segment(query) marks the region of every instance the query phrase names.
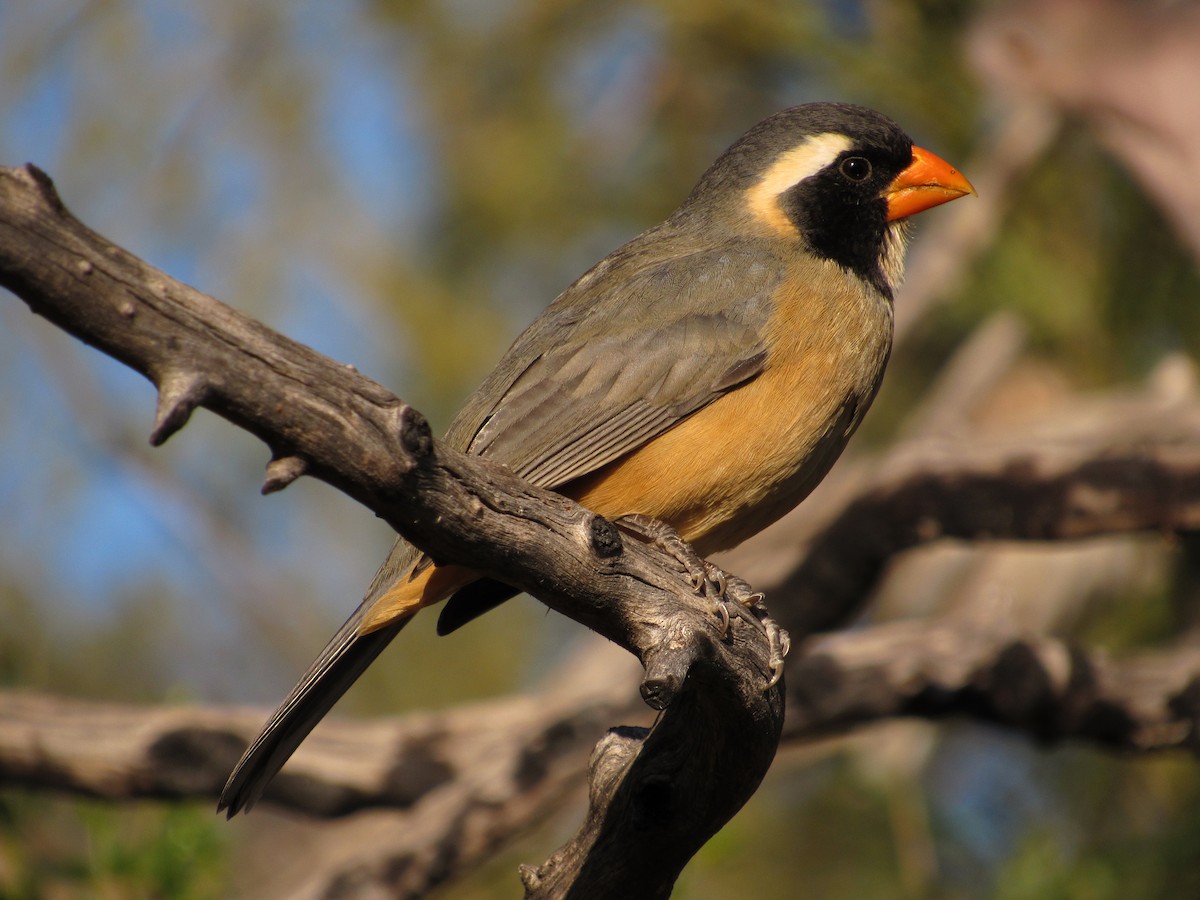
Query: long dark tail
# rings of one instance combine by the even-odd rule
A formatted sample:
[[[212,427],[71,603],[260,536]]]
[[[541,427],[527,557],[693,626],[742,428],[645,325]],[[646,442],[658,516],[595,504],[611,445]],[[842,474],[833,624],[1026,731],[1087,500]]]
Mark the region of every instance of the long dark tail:
[[[218,812],[225,810],[230,818],[241,811],[248,811],[261,797],[268,784],[315,726],[411,619],[412,615],[397,619],[383,627],[365,634],[358,633],[364,610],[360,608],[338,631],[289,695],[276,710],[235,767],[219,797]]]

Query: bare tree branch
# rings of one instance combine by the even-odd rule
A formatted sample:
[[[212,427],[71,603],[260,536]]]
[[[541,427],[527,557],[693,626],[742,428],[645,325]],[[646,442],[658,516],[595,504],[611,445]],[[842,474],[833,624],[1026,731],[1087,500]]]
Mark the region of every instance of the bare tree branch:
[[[333,719],[306,741],[271,792],[272,803],[317,817],[336,817],[373,807],[411,808],[431,791],[485,769],[493,775],[507,767],[506,779],[514,785],[524,780],[523,790],[547,775],[556,756],[572,749],[584,752],[603,731],[606,715],[637,715],[627,698],[573,695],[567,698],[520,696],[454,710],[367,722]],[[92,702],[19,691],[0,693],[0,781],[109,798],[202,799],[216,797],[242,751],[261,725],[265,710],[248,708],[158,707]],[[505,789],[495,781],[493,803]],[[545,733],[557,734],[558,741],[545,741]],[[579,734],[574,744],[565,738]]]
[[[597,751],[612,767],[593,793],[601,802],[599,815],[543,872],[540,889],[526,876],[529,895],[542,897],[571,885],[591,896],[635,892],[665,896],[687,859],[752,795],[774,755],[782,725],[783,697],[780,686],[767,690],[772,655],[757,618],[744,610],[724,636],[707,599],[694,595],[677,561],[651,545],[624,542],[614,525],[558,495],[525,484],[502,467],[437,446],[422,416],[376,384],[157,271],[85,227],[67,212],[44,173],[30,167],[0,170],[0,282],[57,325],[149,377],[160,391],[151,443],[160,444],[184,425],[195,406],[204,406],[262,439],[273,450],[263,491],[279,490],[304,473],[320,478],[367,506],[440,562],[465,564],[521,588],[637,655],[646,670],[641,692],[650,704],[667,710],[648,739],[622,743],[619,760],[610,741]],[[644,814],[629,815],[630,802]]]
[[[1102,746],[1145,752],[1182,748],[1200,752],[1200,645],[1189,644],[1118,660],[1051,637],[993,630],[947,620],[932,623],[904,621],[810,639],[792,663],[786,739],[794,742],[897,716],[963,716],[1002,723],[1040,739],[1080,738]],[[450,784],[464,793],[455,813],[460,817],[518,802],[521,796],[579,783],[578,759],[611,717],[637,714],[621,692],[594,687],[516,696],[448,711],[363,721],[334,719],[322,725],[299,751],[273,796],[275,804],[320,817],[342,816],[374,806],[411,810]],[[154,707],[72,700],[26,692],[0,692],[0,781],[111,798],[206,798],[218,791],[231,764],[261,721],[263,711],[240,708]]]
[[[501,843],[545,820],[574,795],[584,780],[580,763],[606,721],[636,713],[622,688],[590,677],[565,690],[503,699],[444,712],[368,721],[330,720],[313,733],[282,778],[274,802],[314,815],[342,817],[303,861],[288,896],[351,897],[366,884],[386,886],[401,896],[420,896],[449,876],[477,865]],[[897,716],[966,717],[1000,723],[1043,740],[1081,739],[1096,745],[1140,752],[1200,748],[1200,646],[1183,646],[1115,661],[1058,640],[944,621],[895,623],[812,640],[795,657],[785,738],[791,745]],[[93,703],[14,692],[0,695],[0,781],[117,799],[136,797],[212,797],[244,741],[256,729],[263,711],[213,708],[163,708]]]
[[[814,639],[792,665],[786,736],[789,741],[889,717],[966,715],[1011,726],[1044,741],[1080,738],[1101,746],[1140,751],[1183,748],[1200,753],[1200,645],[1185,645],[1117,661],[1051,637],[983,630],[948,621],[932,623],[906,621]]]
[[[802,633],[831,628],[857,614],[887,564],[898,552],[942,538],[1056,540],[1147,530],[1191,530],[1200,526],[1200,427],[1189,436],[1154,439],[1152,433],[1132,431],[1122,446],[1113,447],[1096,438],[1055,443],[1039,441],[1036,448],[1001,446],[986,441],[921,443],[891,455],[876,478],[863,486],[807,546],[801,564],[772,592],[779,617],[792,631]],[[1194,404],[1172,426],[1200,423],[1200,404]]]

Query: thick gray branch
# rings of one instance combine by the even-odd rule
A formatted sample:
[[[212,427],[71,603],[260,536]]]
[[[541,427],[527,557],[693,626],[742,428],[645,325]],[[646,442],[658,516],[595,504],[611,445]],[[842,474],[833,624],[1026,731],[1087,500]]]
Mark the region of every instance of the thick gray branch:
[[[273,450],[264,490],[278,490],[303,473],[320,478],[367,506],[439,562],[464,564],[519,587],[634,653],[651,671],[657,705],[668,707],[658,726],[672,735],[672,742],[649,740],[616,782],[620,789],[655,796],[661,816],[652,822],[598,811],[606,827],[572,843],[567,867],[558,855],[556,873],[590,896],[641,891],[647,883],[670,886],[684,862],[754,792],[774,754],[782,724],[782,689],[763,690],[770,675],[770,652],[756,620],[739,616],[723,638],[709,601],[694,595],[676,562],[648,545],[624,542],[613,525],[560,496],[530,487],[501,467],[436,446],[422,417],[385,389],[152,268],[82,225],[66,211],[45,174],[29,167],[0,170],[0,284],[18,294],[33,311],[149,377],[160,391],[152,442],[159,444],[184,425],[192,409],[202,405],[261,438]],[[720,778],[710,777],[715,766],[729,757],[740,760]],[[634,869],[625,862],[636,856],[651,869]]]
[[[1103,746],[1144,752],[1183,748],[1200,752],[1200,646],[1190,644],[1116,660],[1051,637],[982,629],[950,621],[893,623],[813,639],[798,650],[792,665],[786,739],[793,741],[841,731],[894,716],[963,716],[1002,723],[1042,739],[1078,738]],[[569,692],[525,695],[445,712],[363,722],[333,719],[321,726],[299,750],[275,802],[317,816],[337,816],[372,806],[413,809],[427,797],[453,783],[477,783],[485,772],[490,792],[472,802],[499,806],[525,792],[543,790],[546,782],[576,784],[578,755],[590,747],[608,719],[635,713],[628,700],[601,686]],[[107,797],[209,797],[219,788],[245,741],[260,725],[263,711],[237,708],[155,707],[100,703],[22,692],[0,692],[0,781]],[[592,765],[603,769],[606,753],[622,754],[620,732],[598,747]]]
[[[1100,746],[1139,751],[1183,748],[1200,753],[1200,645],[1192,644],[1118,660],[1048,636],[990,631],[950,622],[901,622],[814,639],[798,654],[788,672],[791,680],[786,739],[793,740],[897,716],[943,717],[962,714],[1007,725],[1045,741],[1082,739]]]
[[[921,444],[891,456],[873,478],[864,482],[808,544],[795,570],[771,591],[780,620],[795,633],[804,634],[842,624],[859,611],[891,558],[904,550],[939,539],[988,540],[1002,539],[1059,540],[1147,530],[1184,531],[1200,528],[1200,404],[1194,403],[1173,410],[1167,425],[1123,417],[1073,435],[1070,440],[1039,441],[1036,446],[1002,445],[983,441]],[[1112,422],[1120,422],[1127,430],[1116,447],[1110,442]]]
[[[385,885],[399,896],[422,896],[452,873],[477,865],[502,841],[545,820],[583,783],[582,760],[606,721],[632,713],[627,697],[590,678],[588,688],[511,698],[448,712],[362,722],[331,720],[318,729],[299,752],[277,798],[292,808],[321,816],[363,810],[335,823],[314,857],[303,861],[301,897],[351,897],[366,885]],[[899,716],[962,716],[1001,723],[1047,741],[1073,739],[1129,751],[1200,750],[1200,646],[1185,646],[1115,661],[1052,638],[984,630],[952,622],[905,622],[816,639],[795,656],[785,739],[796,742]],[[0,781],[112,798],[212,796],[245,739],[257,729],[263,712],[239,709],[153,708],[94,703],[18,693],[0,694]],[[625,814],[637,818],[660,809],[643,794],[607,785],[613,761],[618,775],[628,753],[636,753],[640,735],[628,729],[611,732],[593,754],[592,795],[614,790]],[[556,858],[542,872],[525,875],[540,888],[553,888]]]

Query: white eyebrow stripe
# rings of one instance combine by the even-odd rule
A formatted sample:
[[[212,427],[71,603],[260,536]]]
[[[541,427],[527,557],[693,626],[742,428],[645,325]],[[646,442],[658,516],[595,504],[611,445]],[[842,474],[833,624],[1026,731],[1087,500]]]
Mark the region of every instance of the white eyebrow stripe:
[[[814,175],[829,165],[841,154],[854,145],[852,139],[844,134],[834,133],[824,133],[811,136],[795,147],[781,155],[766,171],[757,183],[747,193],[747,201],[751,214],[775,228],[791,228],[778,205],[778,196],[803,180]]]

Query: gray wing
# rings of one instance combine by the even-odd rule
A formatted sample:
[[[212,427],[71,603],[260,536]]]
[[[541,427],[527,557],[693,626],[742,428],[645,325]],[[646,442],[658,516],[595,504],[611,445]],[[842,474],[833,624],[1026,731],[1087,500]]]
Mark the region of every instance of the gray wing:
[[[536,485],[554,488],[597,469],[648,442],[722,394],[757,375],[767,362],[764,333],[780,271],[728,249],[677,257],[619,278],[600,278],[585,282],[579,297],[568,291],[518,339],[492,378],[474,396],[447,435],[452,444],[503,463]],[[600,303],[595,300],[607,280],[615,285]]]

